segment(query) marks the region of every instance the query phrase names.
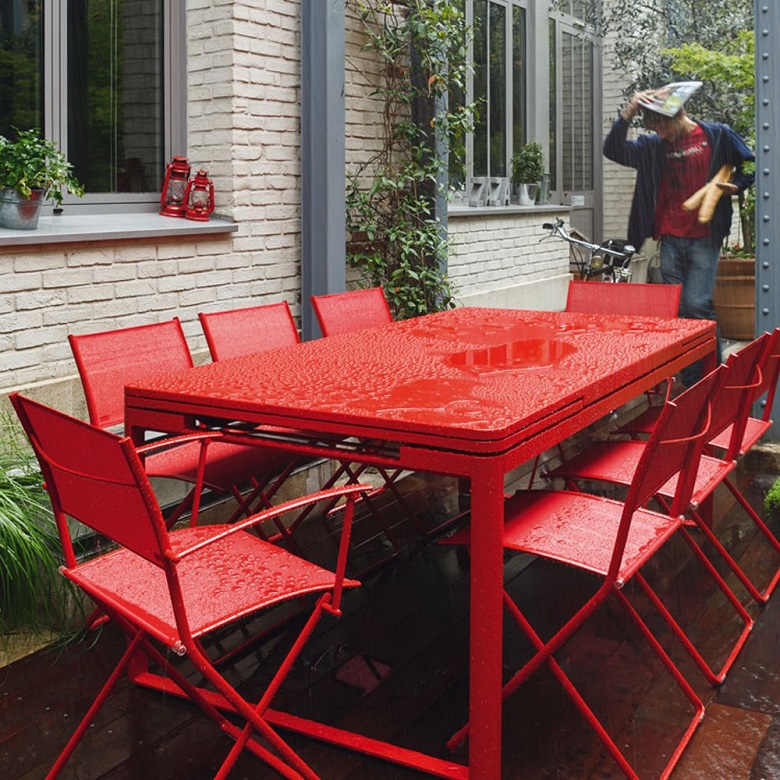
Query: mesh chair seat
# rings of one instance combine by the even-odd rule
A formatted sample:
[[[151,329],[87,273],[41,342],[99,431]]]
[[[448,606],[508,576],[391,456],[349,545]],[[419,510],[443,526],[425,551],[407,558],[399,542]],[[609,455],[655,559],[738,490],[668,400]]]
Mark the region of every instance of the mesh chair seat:
[[[628,486],[631,482],[631,477],[642,455],[645,445],[641,440],[640,441],[596,442],[585,450],[546,474],[549,479],[559,478],[567,481],[587,480]],[[691,496],[691,505],[696,506],[701,505],[734,469],[737,463],[703,455],[699,461]],[[670,499],[676,494],[679,475],[675,475],[659,489],[658,494]]]
[[[284,467],[290,460],[289,456],[281,452],[254,446],[244,446],[219,441],[211,443],[203,474],[203,482],[204,486],[218,493],[224,493],[230,490],[239,482],[248,481],[252,476],[268,471],[276,472]],[[201,446],[198,442],[189,442],[150,453],[144,460],[146,470],[149,477],[176,479],[195,484],[198,477],[199,462]]]
[[[211,542],[225,531],[220,525],[177,530],[170,533],[172,553],[203,543],[207,544],[201,551],[185,558],[178,566],[178,573],[190,631],[193,637],[200,637],[259,611],[298,597],[331,589],[335,586],[336,578],[334,574],[248,532],[242,532]],[[183,646],[172,605],[170,591],[164,572],[157,566],[126,549],[120,549],[63,571],[66,576],[99,602],[111,604],[113,608],[131,618],[158,640],[175,650]],[[357,587],[360,582],[345,578],[344,587]]]
[[[504,548],[545,557],[606,577],[608,573],[624,506],[621,502],[588,494],[569,491],[528,490],[515,492],[505,503]],[[618,585],[627,582],[641,565],[661,547],[678,529],[681,521],[653,511],[638,509],[633,516],[617,579]],[[465,529],[447,541],[454,544],[469,544],[471,530]]]

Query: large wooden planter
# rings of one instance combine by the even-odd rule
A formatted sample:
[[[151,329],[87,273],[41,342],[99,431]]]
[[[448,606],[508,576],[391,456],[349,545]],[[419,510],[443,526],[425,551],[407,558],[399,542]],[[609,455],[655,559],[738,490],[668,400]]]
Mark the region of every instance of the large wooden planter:
[[[732,340],[749,341],[755,337],[755,258],[743,258],[721,257],[718,266],[714,291],[714,301],[721,337]]]

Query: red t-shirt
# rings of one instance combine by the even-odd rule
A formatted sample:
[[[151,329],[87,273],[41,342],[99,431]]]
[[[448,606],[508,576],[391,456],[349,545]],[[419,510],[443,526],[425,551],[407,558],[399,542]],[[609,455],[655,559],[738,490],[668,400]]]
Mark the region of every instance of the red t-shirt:
[[[660,184],[656,206],[654,238],[664,235],[669,235],[687,238],[697,238],[709,235],[710,225],[698,223],[698,210],[686,211],[681,208],[683,202],[707,183],[712,151],[707,136],[698,123],[694,129],[672,142],[663,140],[666,157],[665,165]]]

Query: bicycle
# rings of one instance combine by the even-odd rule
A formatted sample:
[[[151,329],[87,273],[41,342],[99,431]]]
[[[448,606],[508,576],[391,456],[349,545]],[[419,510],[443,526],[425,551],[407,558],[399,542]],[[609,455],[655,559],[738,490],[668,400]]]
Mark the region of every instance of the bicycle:
[[[619,239],[611,239],[599,244],[593,243],[571,235],[565,226],[563,219],[557,218],[555,223],[543,223],[542,228],[549,231],[549,235],[542,238],[540,242],[550,237],[557,237],[567,241],[572,249],[571,256],[579,274],[580,281],[600,278],[600,281],[616,283],[629,282],[631,277],[631,260],[636,251],[632,245]]]

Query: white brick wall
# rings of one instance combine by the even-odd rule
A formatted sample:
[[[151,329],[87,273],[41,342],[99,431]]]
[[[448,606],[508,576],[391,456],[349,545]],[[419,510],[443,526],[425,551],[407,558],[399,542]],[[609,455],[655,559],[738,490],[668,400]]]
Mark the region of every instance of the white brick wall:
[[[354,170],[356,166],[370,159],[382,148],[382,127],[381,122],[382,102],[380,98],[371,94],[383,84],[382,65],[373,52],[361,50],[367,40],[363,24],[348,5],[345,38],[346,54],[345,73],[346,150],[347,170]]]
[[[563,310],[569,278],[568,246],[561,240],[550,239],[540,243],[545,234],[541,227],[542,222],[548,221],[553,217],[541,210],[530,212],[497,211],[494,216],[483,213],[450,215],[448,225],[453,244],[449,265],[449,272],[457,301],[467,305],[485,305],[537,309]]]

